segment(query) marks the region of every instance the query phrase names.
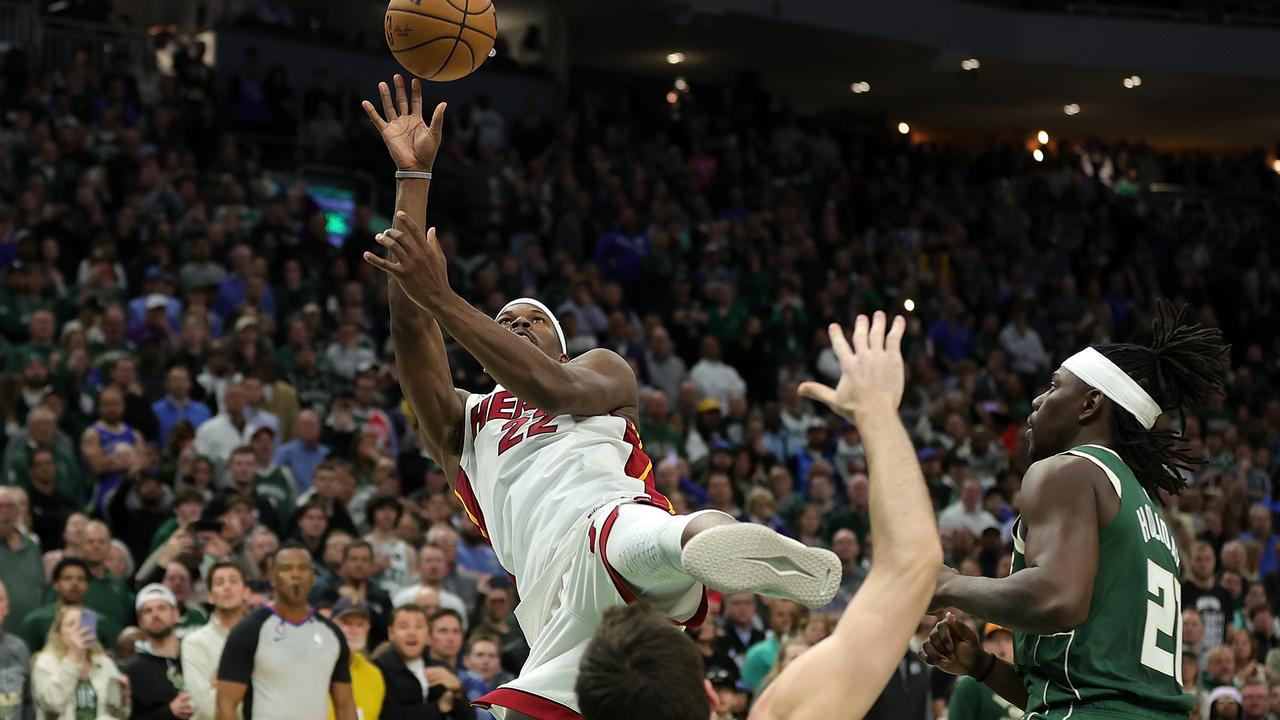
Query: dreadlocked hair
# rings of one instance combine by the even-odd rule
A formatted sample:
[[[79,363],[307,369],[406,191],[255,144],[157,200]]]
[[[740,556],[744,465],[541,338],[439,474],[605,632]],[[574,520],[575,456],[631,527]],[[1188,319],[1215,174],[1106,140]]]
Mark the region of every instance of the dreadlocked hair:
[[[1185,412],[1204,406],[1214,394],[1223,393],[1226,368],[1225,357],[1229,349],[1219,330],[1191,322],[1189,305],[1177,310],[1162,298],[1157,304],[1150,346],[1125,343],[1100,345],[1094,348],[1133,378],[1165,412],[1177,411],[1185,424]],[[1154,500],[1159,490],[1178,495],[1184,487],[1182,471],[1193,471],[1206,461],[1191,454],[1184,437],[1169,430],[1144,428],[1129,412],[1116,412],[1112,414],[1116,449]]]

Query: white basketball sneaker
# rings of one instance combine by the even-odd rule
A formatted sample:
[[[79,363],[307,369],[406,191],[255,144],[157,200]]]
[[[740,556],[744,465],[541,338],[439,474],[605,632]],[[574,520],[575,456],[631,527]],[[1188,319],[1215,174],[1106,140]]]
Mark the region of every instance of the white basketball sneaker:
[[[837,556],[828,550],[809,547],[759,524],[738,523],[715,527],[699,533],[687,542],[682,551],[682,565],[690,575],[709,587],[727,593],[749,592],[796,601],[810,608],[823,607],[832,601],[840,585],[842,574],[841,564]]]

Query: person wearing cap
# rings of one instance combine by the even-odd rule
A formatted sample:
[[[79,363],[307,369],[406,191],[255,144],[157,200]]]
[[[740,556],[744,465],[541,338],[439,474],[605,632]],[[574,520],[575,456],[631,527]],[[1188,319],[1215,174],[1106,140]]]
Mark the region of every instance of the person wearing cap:
[[[947,720],[1019,720],[1022,716],[1022,711],[997,694],[993,690],[969,677],[960,677],[955,685],[948,702]],[[1014,654],[1012,631],[993,623],[986,623],[983,630],[983,650],[1007,662],[1012,662]]]
[[[1209,692],[1205,700],[1205,715],[1207,720],[1241,720],[1243,708],[1243,697],[1239,690],[1229,685],[1223,685],[1215,688]]]
[[[185,690],[180,659],[180,641],[175,631],[180,616],[179,604],[173,593],[164,584],[152,583],[142,588],[136,596],[135,603],[139,627],[143,634],[143,641],[136,644],[138,654],[121,668],[129,678],[132,689],[134,717],[140,720],[187,720],[193,716],[195,711],[190,694]]]
[[[381,710],[386,694],[386,685],[381,669],[367,658],[371,621],[370,606],[347,597],[342,597],[333,605],[330,619],[338,626],[346,640],[350,655],[350,672],[353,697],[361,720],[379,720]],[[337,720],[334,708],[330,702],[329,720]]]

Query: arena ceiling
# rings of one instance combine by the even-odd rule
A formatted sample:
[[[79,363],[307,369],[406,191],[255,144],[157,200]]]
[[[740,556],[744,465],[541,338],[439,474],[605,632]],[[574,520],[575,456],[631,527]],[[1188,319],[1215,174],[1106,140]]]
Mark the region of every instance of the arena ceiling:
[[[698,84],[728,81],[738,69],[755,69],[774,94],[802,109],[847,108],[895,124],[904,120],[923,133],[1025,134],[1042,128],[1059,137],[1139,138],[1170,145],[1274,146],[1280,139],[1280,85],[1274,80],[1140,72],[1141,86],[1126,90],[1123,81],[1134,69],[1047,66],[980,58],[981,69],[968,73],[960,68],[964,56],[945,53],[936,49],[738,15],[696,15],[658,3],[563,0],[569,26],[570,60],[574,66],[672,79],[683,75],[697,92]],[[856,81],[870,82],[871,92],[855,95],[849,87]],[[675,50],[686,54],[682,65],[669,65],[665,56]],[[1066,116],[1064,105],[1078,103],[1080,113]]]

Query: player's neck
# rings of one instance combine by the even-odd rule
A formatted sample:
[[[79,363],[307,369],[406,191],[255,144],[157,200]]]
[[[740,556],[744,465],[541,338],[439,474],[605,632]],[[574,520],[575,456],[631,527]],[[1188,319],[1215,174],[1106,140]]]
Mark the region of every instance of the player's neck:
[[[1086,426],[1080,430],[1064,451],[1085,445],[1096,445],[1113,449],[1112,433],[1105,423],[1099,423],[1094,425]]]

